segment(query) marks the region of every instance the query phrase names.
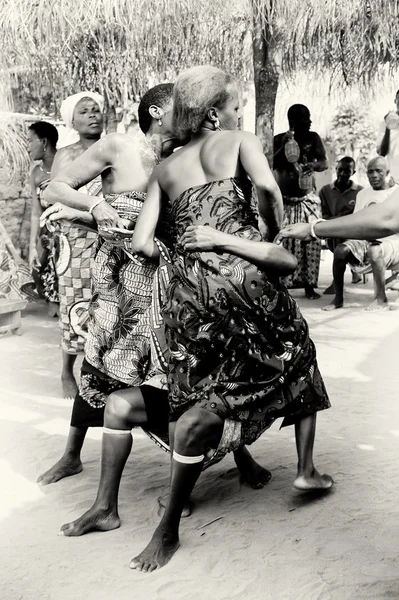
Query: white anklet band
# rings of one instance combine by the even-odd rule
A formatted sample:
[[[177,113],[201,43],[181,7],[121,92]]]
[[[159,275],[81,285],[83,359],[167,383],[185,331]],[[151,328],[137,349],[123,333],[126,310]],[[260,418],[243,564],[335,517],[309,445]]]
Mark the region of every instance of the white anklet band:
[[[179,454],[175,451],[173,451],[173,459],[177,461],[178,462],[185,464],[194,464],[202,462],[205,459],[204,454],[197,456],[186,456]]]
[[[131,434],[131,430],[118,430],[112,429],[105,427],[103,427],[103,433],[109,434],[120,435],[129,435]]]

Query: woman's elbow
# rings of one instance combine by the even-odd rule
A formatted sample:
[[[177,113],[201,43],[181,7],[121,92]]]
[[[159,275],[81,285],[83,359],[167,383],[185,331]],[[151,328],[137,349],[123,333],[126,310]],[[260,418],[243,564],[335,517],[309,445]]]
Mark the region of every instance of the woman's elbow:
[[[288,275],[292,274],[297,268],[298,266],[298,262],[295,256],[287,251],[287,254],[284,266],[284,273]]]
[[[59,188],[59,183],[55,181],[50,183],[48,186],[44,191],[43,196],[43,200],[49,204],[53,204],[56,202],[60,201],[61,194]]]

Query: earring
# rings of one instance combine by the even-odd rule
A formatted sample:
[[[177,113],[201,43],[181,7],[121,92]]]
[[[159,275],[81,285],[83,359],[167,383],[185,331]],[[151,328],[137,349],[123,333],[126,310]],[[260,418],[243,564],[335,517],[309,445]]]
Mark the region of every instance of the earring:
[[[218,118],[216,118],[214,122],[214,127],[215,131],[219,129],[220,129],[220,122]]]
[[[163,123],[161,118],[159,118],[158,121],[158,125],[161,127]]]

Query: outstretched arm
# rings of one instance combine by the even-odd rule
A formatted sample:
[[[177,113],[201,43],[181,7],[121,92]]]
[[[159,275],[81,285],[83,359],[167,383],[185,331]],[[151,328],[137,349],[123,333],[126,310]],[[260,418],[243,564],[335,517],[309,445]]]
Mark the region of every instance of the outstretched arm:
[[[395,233],[399,233],[399,190],[391,195],[387,200],[380,204],[373,204],[351,215],[317,223],[314,228],[314,231],[317,236],[324,238],[332,238],[336,237],[350,239],[374,240],[383,237],[389,236]],[[310,233],[310,224],[299,223],[288,226],[280,232],[280,237],[307,240],[312,239]]]
[[[239,153],[241,164],[257,189],[260,216],[264,222],[269,233],[269,237],[272,239],[276,236],[282,224],[283,216],[283,203],[281,193],[271,171],[267,160],[263,153],[263,149],[260,141],[255,135],[245,132],[240,145]]]
[[[159,257],[159,250],[155,240],[155,232],[161,212],[162,204],[162,191],[157,178],[157,168],[155,168],[152,174],[149,182],[147,196],[144,202],[137,220],[134,231],[132,241],[132,251],[136,253],[141,253],[150,258],[155,259]]]
[[[215,229],[209,226],[189,226],[181,238],[181,242],[186,252],[200,252],[213,251],[219,253],[227,253],[236,255],[260,267],[264,270],[273,272],[279,275],[286,275],[291,273],[297,268],[297,261],[295,257],[281,246],[279,246],[273,243],[253,241],[237,236],[228,234]]]

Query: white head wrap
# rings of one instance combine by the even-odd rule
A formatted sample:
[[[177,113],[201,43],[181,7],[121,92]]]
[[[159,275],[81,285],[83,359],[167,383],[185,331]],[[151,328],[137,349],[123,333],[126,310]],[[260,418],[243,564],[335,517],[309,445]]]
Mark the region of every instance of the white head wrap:
[[[60,109],[61,117],[67,127],[72,129],[73,125],[72,123],[74,110],[77,104],[81,99],[86,98],[90,98],[96,102],[100,107],[101,112],[103,112],[104,106],[104,100],[103,96],[95,92],[86,91],[88,92],[80,92],[76,94],[70,96],[65,99],[62,103]]]

